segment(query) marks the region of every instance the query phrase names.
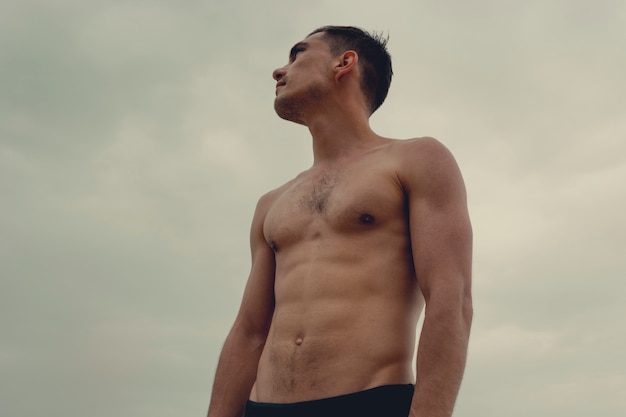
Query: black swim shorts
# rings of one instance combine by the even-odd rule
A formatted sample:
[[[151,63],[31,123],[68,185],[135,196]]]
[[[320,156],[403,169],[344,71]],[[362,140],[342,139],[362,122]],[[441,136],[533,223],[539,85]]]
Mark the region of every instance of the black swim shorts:
[[[407,417],[409,412],[414,390],[414,386],[410,384],[404,385],[388,385],[349,394],[316,400],[285,404],[263,403],[248,401],[244,417]]]

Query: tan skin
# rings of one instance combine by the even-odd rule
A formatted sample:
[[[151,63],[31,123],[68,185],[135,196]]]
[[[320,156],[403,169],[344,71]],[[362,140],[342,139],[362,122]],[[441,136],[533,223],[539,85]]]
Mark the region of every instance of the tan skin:
[[[369,128],[369,112],[359,85],[358,55],[351,50],[333,57],[321,32],[305,39],[291,56],[288,64],[273,73],[277,84],[276,110],[281,117],[308,126],[313,139],[314,165],[281,187],[260,198],[251,227],[252,267],[238,316],[225,343],[218,366],[208,417],[241,417],[246,400],[275,403],[289,403],[330,397],[390,384],[416,383],[410,416],[450,417],[464,370],[472,313],[470,282],[472,236],[463,181],[453,156],[438,141],[428,138],[397,140],[380,137]],[[416,379],[413,367],[416,322],[425,305],[426,315],[418,348]]]

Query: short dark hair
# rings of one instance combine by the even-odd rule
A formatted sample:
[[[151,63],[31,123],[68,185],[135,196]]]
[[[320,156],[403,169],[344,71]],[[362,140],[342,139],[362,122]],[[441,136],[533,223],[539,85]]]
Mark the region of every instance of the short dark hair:
[[[385,99],[390,86],[393,73],[390,55],[386,47],[388,39],[377,33],[370,33],[357,27],[347,26],[324,26],[313,31],[308,36],[318,33],[323,33],[328,43],[332,54],[338,55],[348,50],[353,50],[359,55],[359,64],[362,72],[361,87],[369,106],[371,114],[378,109]]]

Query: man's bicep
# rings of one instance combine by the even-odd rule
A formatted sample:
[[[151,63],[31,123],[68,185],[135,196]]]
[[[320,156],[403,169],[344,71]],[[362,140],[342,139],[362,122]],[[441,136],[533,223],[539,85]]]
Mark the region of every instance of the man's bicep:
[[[467,213],[462,210],[451,210],[445,211],[433,210],[433,206],[416,209],[412,213],[411,237],[415,270],[419,285],[427,300],[434,289],[441,289],[451,296],[459,290],[469,289],[471,270],[472,231]]]
[[[461,174],[453,157],[443,146],[438,146],[429,158],[429,166],[422,165],[414,174],[412,188],[409,193],[409,207],[411,242],[415,269],[419,285],[427,301],[434,290],[442,299],[468,295],[470,290],[471,270],[472,230],[467,208],[465,188]]]
[[[258,334],[265,334],[269,327],[274,308],[274,291],[275,263],[274,252],[267,243],[263,235],[263,224],[268,203],[261,199],[258,205],[254,216],[250,233],[251,268],[244,292],[237,320],[246,332]]]

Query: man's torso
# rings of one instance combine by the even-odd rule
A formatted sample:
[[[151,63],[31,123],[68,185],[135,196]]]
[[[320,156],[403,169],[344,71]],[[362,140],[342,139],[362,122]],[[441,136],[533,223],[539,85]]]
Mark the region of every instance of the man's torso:
[[[274,192],[273,202],[265,217],[263,232],[268,243],[274,249],[276,265],[274,289],[275,309],[266,343],[259,362],[256,382],[251,394],[252,401],[284,403],[308,400],[359,391],[382,385],[412,383],[415,333],[416,322],[423,304],[418,288],[412,261],[406,195],[398,175],[402,153],[402,144],[394,141],[377,147],[334,167],[312,168]]]

